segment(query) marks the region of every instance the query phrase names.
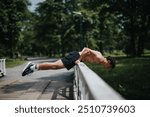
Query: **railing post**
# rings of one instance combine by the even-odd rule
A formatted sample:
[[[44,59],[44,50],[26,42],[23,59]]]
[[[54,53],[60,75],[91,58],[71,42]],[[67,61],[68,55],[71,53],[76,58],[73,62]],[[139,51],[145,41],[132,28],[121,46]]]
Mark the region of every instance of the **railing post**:
[[[6,70],[5,59],[0,59],[0,72],[2,76],[6,75]]]

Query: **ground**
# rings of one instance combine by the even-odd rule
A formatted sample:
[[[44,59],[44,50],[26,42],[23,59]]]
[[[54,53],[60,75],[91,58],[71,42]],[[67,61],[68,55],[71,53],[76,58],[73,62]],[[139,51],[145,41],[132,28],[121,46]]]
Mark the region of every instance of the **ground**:
[[[27,61],[25,64],[17,66],[18,67],[8,68],[6,69],[7,73],[5,77],[0,78],[0,99],[16,99],[14,100],[23,99],[31,99],[29,100],[35,99],[35,100],[39,99],[43,99],[47,100],[56,99],[60,100],[63,99],[73,99],[72,79],[74,78],[74,74],[73,69],[69,71],[68,71],[65,69],[57,70],[53,70],[39,71],[32,74],[28,76],[22,77],[21,74],[23,69],[27,63]],[[37,60],[35,61],[32,62],[39,62],[46,61],[48,60]]]

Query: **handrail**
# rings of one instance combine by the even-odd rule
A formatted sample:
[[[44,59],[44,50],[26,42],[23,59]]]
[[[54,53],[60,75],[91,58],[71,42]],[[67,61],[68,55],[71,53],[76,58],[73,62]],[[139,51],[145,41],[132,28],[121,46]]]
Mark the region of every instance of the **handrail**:
[[[75,72],[74,89],[74,98],[77,100],[122,100],[123,98],[122,96],[113,89],[101,78],[94,72],[90,69],[83,63],[82,62],[80,63],[79,64],[75,66]]]

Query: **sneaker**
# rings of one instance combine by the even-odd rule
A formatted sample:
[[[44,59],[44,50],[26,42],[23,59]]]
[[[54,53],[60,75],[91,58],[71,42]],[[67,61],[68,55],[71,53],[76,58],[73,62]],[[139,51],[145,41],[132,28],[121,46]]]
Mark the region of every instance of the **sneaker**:
[[[25,67],[22,73],[22,76],[28,75],[34,72],[34,70],[30,68],[35,65],[34,63],[30,62],[25,66]]]

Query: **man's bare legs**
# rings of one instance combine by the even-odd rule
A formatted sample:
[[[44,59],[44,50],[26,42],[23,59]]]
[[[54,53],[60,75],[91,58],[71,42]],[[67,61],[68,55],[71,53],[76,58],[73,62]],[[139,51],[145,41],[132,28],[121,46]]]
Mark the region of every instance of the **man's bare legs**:
[[[59,69],[64,68],[64,65],[61,60],[57,60],[56,62],[46,62],[37,64],[37,69],[40,70],[44,70],[55,69]]]

